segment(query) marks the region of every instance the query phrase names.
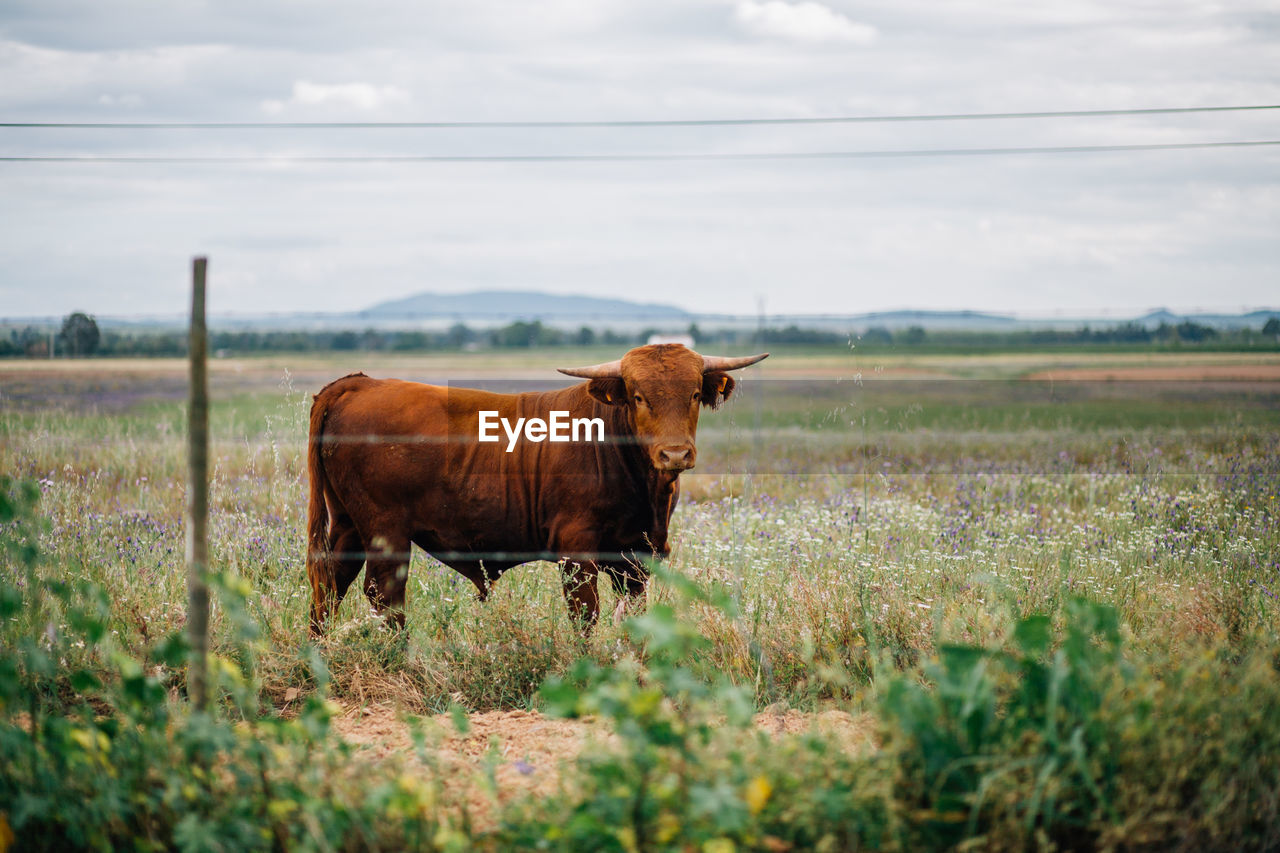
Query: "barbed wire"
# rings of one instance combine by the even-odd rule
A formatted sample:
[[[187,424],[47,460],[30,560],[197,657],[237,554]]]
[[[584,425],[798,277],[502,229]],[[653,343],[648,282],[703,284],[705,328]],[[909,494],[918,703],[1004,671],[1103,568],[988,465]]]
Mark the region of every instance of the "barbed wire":
[[[788,443],[861,443],[862,435],[851,432],[854,425],[847,422],[832,422],[805,427],[754,427],[744,424],[728,429],[699,430],[697,445],[714,445],[717,452],[754,453],[754,447],[734,447],[739,443],[760,438],[786,439]],[[74,446],[78,448],[184,448],[187,438],[181,431],[175,431],[168,435],[100,437],[43,434],[24,437],[23,447]],[[318,443],[325,446],[348,445],[436,445],[491,444],[496,452],[515,461],[520,454],[504,452],[510,436],[499,432],[500,440],[481,442],[473,436],[434,436],[392,437],[373,435],[324,436]],[[237,448],[258,452],[283,449],[302,454],[313,440],[303,436],[287,437],[265,433],[212,437],[209,443],[222,449]],[[648,442],[632,436],[608,435],[601,439],[550,442],[545,439],[535,441],[525,438],[522,428],[517,446],[524,449],[530,444],[550,444],[644,446]],[[879,439],[890,435],[917,438],[923,432],[935,432],[935,428],[926,423],[882,423],[868,424],[869,434]],[[950,430],[947,434],[971,437],[1040,434],[1052,442],[1055,427],[1040,425],[1021,430]],[[1117,426],[1101,432],[1124,432],[1129,427]],[[1054,444],[1051,448],[1056,460],[1058,448]],[[495,471],[491,476],[508,476]],[[16,447],[11,440],[8,449]],[[718,470],[706,473],[726,473]]]
[[[1277,146],[1280,141],[1267,139],[1171,143],[1020,147],[901,149],[802,152],[610,154],[478,155],[56,155],[2,155],[0,162],[58,163],[231,165],[255,163],[296,164],[516,163],[611,163],[820,160],[836,160],[973,156],[982,157],[1054,154],[1117,153],[1145,151],[1178,151]]]
[[[1263,104],[1259,105],[1240,105],[977,113],[957,113],[757,118],[558,121],[550,120],[502,121],[311,122],[0,122],[0,128],[61,129],[417,129],[616,128],[801,125],[989,120],[1022,120],[1265,111],[1280,109],[1280,105]]]

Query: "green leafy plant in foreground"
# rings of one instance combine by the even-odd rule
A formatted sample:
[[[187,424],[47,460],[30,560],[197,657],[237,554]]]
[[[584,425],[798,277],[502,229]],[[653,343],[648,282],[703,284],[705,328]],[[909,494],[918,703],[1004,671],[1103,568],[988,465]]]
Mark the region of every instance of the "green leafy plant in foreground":
[[[841,752],[816,735],[776,742],[750,728],[754,713],[754,692],[720,675],[705,673],[699,663],[710,644],[689,620],[680,618],[673,606],[658,604],[624,622],[624,632],[637,653],[622,657],[615,666],[603,666],[585,657],[566,675],[548,677],[540,691],[547,713],[564,717],[599,717],[607,721],[616,741],[598,743],[585,750],[570,787],[549,807],[512,809],[502,831],[503,841],[522,847],[575,850],[752,849],[850,849],[880,842],[887,830],[887,772],[861,755]],[[654,566],[656,580],[671,587],[679,599],[717,609],[732,617],[736,612],[731,597],[706,589],[671,571]],[[856,789],[849,786],[857,770],[862,774]]]
[[[211,681],[223,699],[211,713],[192,712],[168,687],[169,675],[184,665],[188,653],[180,633],[158,642],[144,660],[121,650],[108,629],[109,607],[105,594],[93,585],[47,579],[40,569],[36,488],[0,478],[0,850],[13,840],[21,850],[383,850],[456,848],[468,841],[441,816],[435,787],[413,777],[378,778],[347,763],[345,750],[328,732],[333,706],[325,698],[326,669],[313,654],[310,661],[319,689],[307,697],[293,720],[261,713],[252,672],[254,637],[239,624],[246,621],[241,583],[220,582],[222,607],[239,629],[235,653],[243,665],[211,655]],[[92,667],[66,668],[73,651],[86,652]]]
[[[1055,638],[1049,616],[1033,615],[1016,623],[1009,652],[970,646],[942,646],[937,659],[924,668],[924,684],[903,673],[890,677],[879,706],[896,766],[894,798],[902,817],[907,847],[1000,849],[1165,846],[1212,849],[1274,849],[1280,842],[1280,689],[1274,649],[1224,661],[1211,648],[1198,658],[1173,662],[1125,656],[1117,612],[1111,607],[1078,598],[1067,603],[1062,637]]]
[[[1087,830],[1097,812],[1106,808],[1115,774],[1114,763],[1098,749],[1103,741],[1101,707],[1114,680],[1124,678],[1117,617],[1113,608],[1077,599],[1067,605],[1065,640],[1054,650],[1049,616],[1037,615],[1020,620],[1014,629],[1012,653],[971,646],[942,645],[937,661],[925,666],[926,685],[901,676],[890,679],[881,707],[898,740],[901,775],[899,793],[906,804],[915,806],[913,825],[920,841],[947,847],[973,835],[994,817],[1018,819],[1030,835],[1034,829],[1071,843],[1075,833]],[[1010,779],[1018,783],[1015,802],[1000,802]]]

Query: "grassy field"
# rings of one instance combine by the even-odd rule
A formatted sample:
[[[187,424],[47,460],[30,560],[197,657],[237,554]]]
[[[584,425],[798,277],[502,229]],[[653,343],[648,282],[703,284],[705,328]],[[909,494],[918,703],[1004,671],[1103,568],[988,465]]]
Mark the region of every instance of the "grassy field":
[[[521,756],[489,748],[458,772],[475,774],[490,800],[480,821],[475,787],[441,780],[437,738],[419,737],[410,773],[400,758],[328,757],[332,773],[405,800],[392,828],[356,837],[306,824],[284,847],[397,847],[420,820],[421,846],[731,850],[875,847],[1162,847],[1174,845],[1276,849],[1280,832],[1280,359],[1269,356],[1141,354],[867,357],[850,352],[780,351],[741,383],[737,400],[701,421],[698,461],[676,515],[670,572],[652,585],[650,614],[625,625],[603,624],[584,642],[569,624],[555,564],[531,564],[507,574],[482,606],[462,578],[417,552],[410,571],[407,632],[391,633],[353,593],[316,656],[306,642],[307,589],[302,565],[307,488],[304,454],[310,393],[348,371],[435,381],[494,380],[555,384],[554,366],[617,357],[578,349],[511,355],[243,358],[212,362],[211,551],[216,569],[234,579],[214,615],[215,652],[226,662],[226,713],[232,719],[296,721],[325,688],[342,709],[391,708],[399,721],[435,715],[462,731],[481,715],[516,709],[604,720],[590,757],[562,767],[549,807],[482,780],[521,767]],[[104,691],[129,681],[123,659],[144,661],[158,700],[180,715],[183,667],[164,663],[165,639],[184,626],[184,366],[176,361],[0,363],[0,474],[38,485],[39,559],[4,630],[12,651],[29,635],[57,650],[36,715],[66,716],[92,693],[69,674],[89,672]],[[733,728],[740,706],[749,712],[850,715],[876,732],[854,748],[823,732],[773,737]],[[74,606],[32,598],[33,584],[89,580],[101,596],[102,638],[78,638]],[[281,845],[280,828],[265,807],[245,820],[275,832],[231,847]],[[32,709],[2,708],[14,731],[33,730]],[[5,826],[27,822],[19,805],[0,803]],[[9,583],[24,577],[13,555],[6,557]]]

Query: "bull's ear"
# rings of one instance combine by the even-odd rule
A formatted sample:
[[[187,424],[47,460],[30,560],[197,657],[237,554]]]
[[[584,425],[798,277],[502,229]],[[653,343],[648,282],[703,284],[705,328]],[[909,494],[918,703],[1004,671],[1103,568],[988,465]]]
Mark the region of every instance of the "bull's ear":
[[[721,371],[713,371],[703,375],[702,398],[703,405],[716,409],[731,396],[736,386],[735,380],[728,373]]]
[[[589,380],[587,391],[592,397],[607,405],[624,405],[627,399],[625,384],[621,378],[598,378]]]

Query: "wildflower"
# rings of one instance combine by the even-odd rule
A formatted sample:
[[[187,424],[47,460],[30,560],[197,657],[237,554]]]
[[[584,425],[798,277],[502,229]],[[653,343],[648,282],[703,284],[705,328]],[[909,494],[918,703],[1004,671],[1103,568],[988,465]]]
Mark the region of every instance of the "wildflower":
[[[671,841],[679,833],[680,827],[679,819],[675,816],[669,813],[664,813],[658,818],[655,840],[660,844],[665,844]]]
[[[759,814],[767,803],[772,792],[772,787],[766,776],[760,775],[753,779],[748,784],[744,795],[744,799],[752,815]]]

